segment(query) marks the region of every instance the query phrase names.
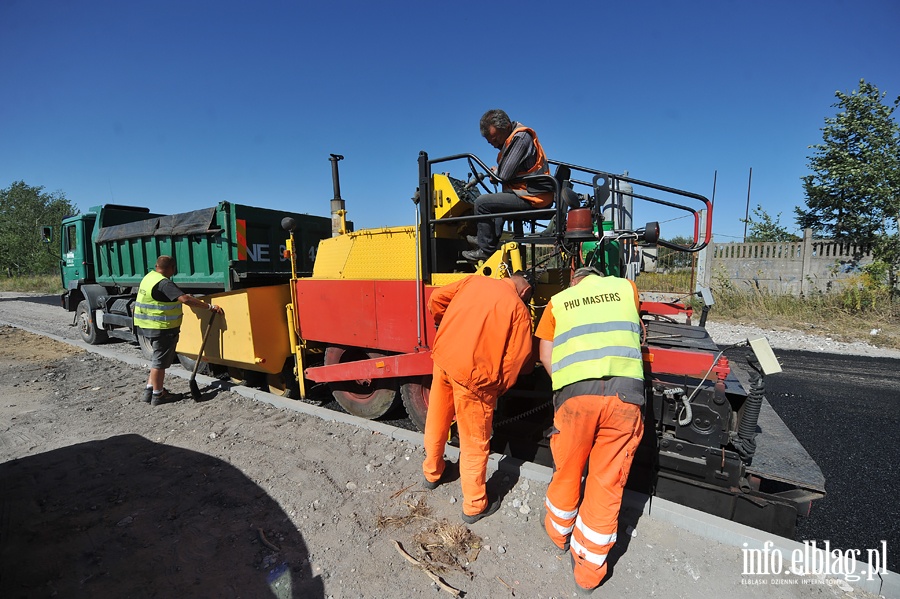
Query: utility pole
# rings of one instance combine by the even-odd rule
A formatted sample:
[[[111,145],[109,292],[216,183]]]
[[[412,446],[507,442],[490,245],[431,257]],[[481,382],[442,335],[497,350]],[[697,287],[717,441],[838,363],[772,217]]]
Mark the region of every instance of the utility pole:
[[[744,227],[743,242],[746,243],[747,239],[747,227],[749,219],[750,192],[752,178],[752,167],[750,167],[748,182],[747,199],[745,212]]]

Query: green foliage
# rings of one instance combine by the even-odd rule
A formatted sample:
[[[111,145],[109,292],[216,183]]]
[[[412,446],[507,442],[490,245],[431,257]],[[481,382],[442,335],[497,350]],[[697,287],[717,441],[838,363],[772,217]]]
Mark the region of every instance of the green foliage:
[[[635,283],[640,291],[671,293],[676,293],[690,295],[691,279],[691,271],[682,269],[674,272],[665,273],[653,272],[643,272],[636,278]]]
[[[64,217],[73,214],[77,214],[78,210],[67,200],[62,192],[45,193],[42,187],[29,186],[22,181],[16,181],[8,188],[0,189],[0,269],[7,276],[42,274],[53,272],[59,266],[58,241],[61,229],[61,222]],[[51,242],[41,241],[40,226],[52,226],[53,236]]]
[[[801,238],[787,230],[788,229],[780,224],[781,213],[778,213],[774,218],[762,209],[761,205],[757,205],[753,211],[753,215],[746,219],[741,219],[741,222],[747,223],[749,231],[747,237],[746,242],[790,242],[802,240]]]
[[[816,229],[826,236],[859,244],[870,244],[890,229],[896,231],[898,214],[900,210],[900,127],[892,118],[894,108],[882,104],[883,94],[873,85],[861,80],[859,90],[848,94],[838,91],[835,96],[840,100],[833,106],[842,110],[834,118],[825,118],[824,143],[810,147],[815,150],[808,163],[812,174],[803,178],[807,209],[796,208],[797,222],[800,227]]]
[[[838,102],[833,106],[841,110],[834,118],[826,118],[822,145],[809,146],[816,151],[809,159],[811,174],[803,178],[807,209],[796,208],[797,223],[802,228],[814,228],[822,237],[830,237],[861,246],[872,245],[875,259],[889,265],[888,277],[891,293],[895,292],[897,285],[897,272],[900,268],[900,242],[898,236],[900,213],[900,126],[892,116],[900,101],[899,96],[890,107],[882,102],[885,96],[874,85],[860,79],[859,89],[847,94],[837,91]]]
[[[900,231],[889,235],[883,235],[877,239],[873,247],[873,255],[876,259],[876,264],[878,264],[885,270],[881,279],[888,289],[893,291],[898,288],[898,270],[900,270]]]

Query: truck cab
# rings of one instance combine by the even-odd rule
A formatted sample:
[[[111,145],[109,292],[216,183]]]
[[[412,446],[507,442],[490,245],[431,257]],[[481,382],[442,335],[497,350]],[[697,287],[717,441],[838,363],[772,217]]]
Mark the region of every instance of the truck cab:
[[[68,311],[74,311],[85,297],[81,287],[96,282],[96,256],[92,239],[98,218],[106,225],[144,220],[156,216],[150,213],[149,208],[117,205],[92,206],[87,212],[66,218],[62,222],[60,241],[60,273],[62,286],[65,291],[61,297],[62,307]]]
[[[71,284],[76,288],[85,281],[93,277],[92,269],[93,265],[90,253],[90,232],[93,228],[93,224],[97,214],[91,213],[81,215],[74,216],[63,220],[62,227],[60,255],[60,271],[62,287],[69,290]],[[65,293],[62,297],[62,306],[69,311],[73,311],[76,307],[68,305],[71,296]]]

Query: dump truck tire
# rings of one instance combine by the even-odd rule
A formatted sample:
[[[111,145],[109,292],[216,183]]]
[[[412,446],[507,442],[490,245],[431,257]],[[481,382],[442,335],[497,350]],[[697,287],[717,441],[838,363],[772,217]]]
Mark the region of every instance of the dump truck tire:
[[[76,321],[82,340],[91,345],[102,344],[109,340],[107,332],[97,329],[96,324],[93,319],[90,308],[86,300],[82,300],[78,305],[76,312]]]

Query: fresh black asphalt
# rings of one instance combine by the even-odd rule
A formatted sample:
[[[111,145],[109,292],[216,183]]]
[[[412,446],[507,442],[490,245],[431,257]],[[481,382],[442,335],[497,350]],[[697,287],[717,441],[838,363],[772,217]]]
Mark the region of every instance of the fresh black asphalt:
[[[824,475],[827,496],[813,503],[810,515],[800,520],[795,537],[796,541],[817,540],[819,548],[827,539],[832,549],[859,549],[866,556],[866,550],[880,548],[882,539],[887,541],[888,569],[898,571],[900,544],[900,416],[900,360],[798,351],[775,350],[784,372],[766,377],[766,398],[820,467]]]

